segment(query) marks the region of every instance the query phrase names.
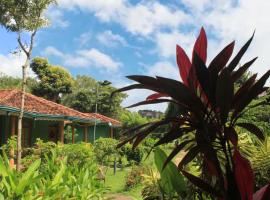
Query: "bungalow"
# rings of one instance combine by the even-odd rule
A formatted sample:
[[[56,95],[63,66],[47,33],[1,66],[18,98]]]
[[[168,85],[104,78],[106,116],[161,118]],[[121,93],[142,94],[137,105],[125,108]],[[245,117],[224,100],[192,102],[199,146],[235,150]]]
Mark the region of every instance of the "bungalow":
[[[118,121],[99,114],[87,113],[83,113],[56,103],[47,100],[28,93],[25,94],[25,110],[23,119],[22,136],[22,146],[25,147],[32,146],[35,142],[37,138],[39,138],[45,141],[52,141],[56,142],[59,141],[64,143],[64,131],[65,127],[70,126],[72,131],[72,143],[82,141],[89,142],[93,142],[94,138],[94,128],[95,130],[95,139],[102,137],[113,137],[114,130],[122,124]],[[17,122],[20,109],[22,91],[13,89],[15,90],[0,90],[0,145],[4,144],[9,137],[17,134]],[[75,140],[74,133],[76,128],[79,137]],[[96,128],[94,127],[96,123]]]

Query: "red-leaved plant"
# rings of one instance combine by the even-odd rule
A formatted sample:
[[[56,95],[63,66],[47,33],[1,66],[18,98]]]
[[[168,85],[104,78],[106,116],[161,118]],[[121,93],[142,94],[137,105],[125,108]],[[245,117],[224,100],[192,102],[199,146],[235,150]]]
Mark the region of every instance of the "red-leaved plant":
[[[169,102],[177,104],[181,111],[177,116],[165,118],[158,121],[151,122],[131,129],[124,133],[124,139],[119,146],[132,141],[134,148],[152,132],[160,126],[169,124],[170,130],[165,134],[161,138],[154,146],[158,146],[167,143],[169,143],[176,139],[180,139],[180,143],[171,151],[163,167],[178,154],[182,149],[187,152],[178,165],[179,169],[186,178],[197,187],[207,192],[212,196],[219,199],[236,199],[249,200],[254,199],[259,200],[264,199],[268,199],[270,189],[268,185],[261,189],[253,197],[254,183],[254,179],[252,169],[249,161],[242,156],[238,148],[238,137],[235,127],[238,126],[245,129],[259,138],[263,140],[265,136],[258,127],[251,123],[240,123],[239,120],[243,114],[247,111],[247,106],[260,94],[268,89],[264,86],[270,74],[268,70],[260,79],[256,80],[257,74],[253,75],[246,81],[242,85],[237,91],[234,91],[234,84],[249,68],[256,59],[254,58],[237,69],[240,60],[248,48],[253,38],[253,36],[247,41],[233,59],[229,62],[234,48],[234,41],[228,45],[206,66],[207,52],[207,38],[204,29],[202,28],[194,46],[191,61],[188,57],[183,49],[177,45],[176,50],[176,56],[182,82],[163,77],[135,76],[137,75],[127,77],[138,83],[119,89],[118,92],[134,89],[148,89],[156,92],[149,96],[146,100],[130,106],[131,107],[142,105]],[[216,182],[214,183],[190,174],[185,170],[185,166],[196,158],[201,161],[205,174],[209,177],[216,177]],[[268,102],[262,102],[252,107],[260,105]],[[193,137],[184,137],[188,134]]]

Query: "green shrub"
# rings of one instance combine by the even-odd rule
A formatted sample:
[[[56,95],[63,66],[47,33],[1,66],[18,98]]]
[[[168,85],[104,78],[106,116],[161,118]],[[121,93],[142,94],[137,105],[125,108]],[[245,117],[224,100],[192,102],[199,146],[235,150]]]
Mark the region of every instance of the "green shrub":
[[[40,200],[63,199],[74,199],[97,200],[102,200],[106,189],[103,183],[97,179],[98,169],[96,162],[87,162],[80,167],[74,163],[68,165],[68,158],[65,156],[61,157],[56,153],[57,149],[53,149],[49,154],[44,155],[43,167],[41,164],[41,159],[36,160],[27,168],[25,172],[18,172],[15,170],[10,168],[7,156],[0,157],[0,199],[15,200],[15,199],[30,200]]]
[[[58,157],[67,157],[67,164],[80,167],[92,162],[95,161],[94,149],[92,145],[89,143],[79,143],[75,144],[64,144],[66,145],[59,144],[57,150]]]
[[[110,138],[98,138],[94,143],[94,152],[96,156],[98,162],[102,164],[108,165],[108,164],[116,159],[120,156],[119,152],[117,148],[118,141],[114,139]]]
[[[125,156],[126,156],[127,159],[130,164],[140,164],[143,158],[144,152],[144,150],[142,146],[141,145],[139,146],[135,149],[133,149],[131,144],[126,144],[126,145],[121,147],[121,154]]]
[[[143,176],[145,169],[146,171],[146,167],[144,166],[133,166],[127,175],[126,174],[125,181],[125,186],[127,190],[132,188],[141,183],[143,179],[143,178],[142,174]]]

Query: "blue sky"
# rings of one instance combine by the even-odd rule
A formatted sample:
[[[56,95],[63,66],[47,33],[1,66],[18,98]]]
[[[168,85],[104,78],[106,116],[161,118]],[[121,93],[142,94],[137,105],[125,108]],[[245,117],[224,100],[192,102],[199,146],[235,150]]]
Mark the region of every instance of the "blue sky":
[[[196,37],[201,26],[205,27],[209,39],[208,62],[226,44],[236,39],[236,51],[251,35],[256,27],[256,37],[248,55],[244,58],[244,62],[257,55],[261,58],[251,70],[260,74],[267,70],[270,63],[269,50],[270,39],[268,39],[270,32],[269,14],[270,2],[266,0],[185,0],[163,0],[157,1],[147,0],[143,1],[127,0],[59,0],[57,6],[51,6],[45,14],[51,21],[51,25],[39,31],[37,35],[33,55],[47,57],[51,63],[65,67],[74,75],[81,74],[87,74],[99,80],[110,80],[116,88],[130,83],[124,76],[134,74],[159,75],[179,79],[178,71],[175,61],[175,47],[178,42],[190,55]],[[0,33],[1,44],[0,49],[0,71],[11,76],[20,76],[20,67],[23,61],[23,56],[13,56],[9,53],[16,48],[16,35],[5,31],[2,27]],[[124,104],[125,105],[144,99],[150,92],[145,91],[132,91]],[[164,110],[166,105],[146,107],[151,109]]]

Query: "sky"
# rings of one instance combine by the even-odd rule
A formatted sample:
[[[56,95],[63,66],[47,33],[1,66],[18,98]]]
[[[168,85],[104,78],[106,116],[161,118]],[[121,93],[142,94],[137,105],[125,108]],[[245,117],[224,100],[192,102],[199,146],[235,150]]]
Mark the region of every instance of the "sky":
[[[141,1],[135,0],[58,0],[58,5],[50,6],[45,14],[50,20],[50,26],[43,28],[37,33],[32,57],[39,56],[48,58],[50,63],[62,66],[69,70],[73,76],[80,75],[88,75],[98,80],[109,80],[117,88],[133,83],[124,76],[139,74],[155,76],[157,75],[180,80],[179,71],[176,64],[175,48],[177,43],[186,50],[187,54],[191,55],[193,45],[201,27],[204,27],[208,36],[208,64],[214,56],[227,44],[234,40],[236,41],[234,53],[247,41],[255,29],[255,37],[249,50],[241,62],[249,61],[256,56],[260,57],[250,70],[261,75],[270,67],[270,0],[264,0],[154,0],[145,0]],[[11,53],[17,48],[16,34],[8,32],[0,27],[0,72],[12,76],[21,77],[21,66],[25,58],[21,55],[15,55]],[[144,90],[136,90],[128,92],[128,97],[123,103],[123,107],[145,99],[151,92]],[[135,108],[134,110],[143,109],[150,109],[164,111],[167,104],[154,105]],[[33,76],[33,72],[29,72],[29,76]]]

